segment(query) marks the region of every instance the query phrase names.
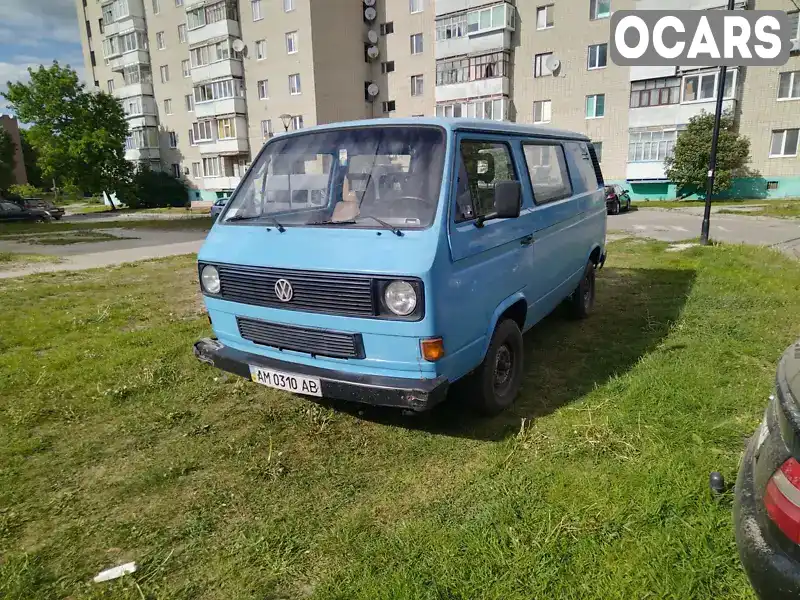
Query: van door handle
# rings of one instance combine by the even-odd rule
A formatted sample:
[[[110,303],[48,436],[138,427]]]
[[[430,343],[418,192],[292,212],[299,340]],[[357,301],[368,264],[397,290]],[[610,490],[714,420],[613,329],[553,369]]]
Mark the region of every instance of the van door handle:
[[[533,235],[529,235],[520,239],[520,243],[521,245],[526,247],[532,245],[534,241],[534,239]]]

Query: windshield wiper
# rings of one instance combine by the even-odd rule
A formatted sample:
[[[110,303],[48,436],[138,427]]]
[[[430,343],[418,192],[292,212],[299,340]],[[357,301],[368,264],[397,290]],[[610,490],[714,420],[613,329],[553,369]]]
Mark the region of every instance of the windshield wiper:
[[[372,219],[399,237],[404,236],[403,231],[383,220],[371,215],[361,215],[357,218],[367,219],[366,218]],[[357,220],[353,219],[354,220],[337,221],[327,220],[307,223],[307,225],[348,225],[357,224]]]
[[[238,214],[226,219],[225,222],[232,222],[250,220],[256,220],[263,219],[267,220],[273,224],[281,234],[285,231],[285,227],[283,227],[279,221],[275,217],[268,215],[252,215],[248,216]]]

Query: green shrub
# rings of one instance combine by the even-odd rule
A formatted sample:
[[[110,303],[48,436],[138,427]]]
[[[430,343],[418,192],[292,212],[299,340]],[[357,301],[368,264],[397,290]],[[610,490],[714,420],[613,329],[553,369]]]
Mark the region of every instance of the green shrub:
[[[9,186],[8,191],[9,195],[10,195],[22,198],[41,198],[44,193],[41,189],[29,184],[16,184]]]
[[[184,181],[164,172],[150,170],[145,168],[137,171],[133,178],[131,190],[124,195],[124,200],[130,208],[137,208],[185,207],[188,203],[188,189]]]

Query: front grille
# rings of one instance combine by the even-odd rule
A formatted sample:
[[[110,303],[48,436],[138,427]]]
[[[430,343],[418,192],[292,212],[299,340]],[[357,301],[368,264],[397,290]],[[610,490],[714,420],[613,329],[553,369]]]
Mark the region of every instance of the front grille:
[[[367,277],[333,273],[226,265],[216,265],[219,272],[221,284],[220,296],[224,299],[244,304],[345,315],[370,317],[375,315],[371,278]],[[292,289],[291,300],[284,302],[278,299],[275,287],[277,281],[282,279],[288,281]]]
[[[364,358],[363,342],[360,334],[343,333],[326,330],[297,327],[241,317],[237,317],[237,322],[240,334],[242,338],[260,345],[270,346],[282,350],[291,350],[321,356],[340,358]]]

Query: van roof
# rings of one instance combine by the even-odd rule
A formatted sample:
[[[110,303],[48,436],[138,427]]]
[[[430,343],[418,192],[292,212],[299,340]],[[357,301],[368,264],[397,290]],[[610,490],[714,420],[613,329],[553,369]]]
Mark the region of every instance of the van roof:
[[[363,127],[431,125],[439,126],[451,131],[469,131],[499,133],[580,140],[589,142],[589,138],[584,134],[562,129],[500,121],[496,121],[485,119],[476,119],[428,117],[414,117],[410,118],[381,118],[340,122],[310,127],[292,133],[296,134],[307,133],[320,130],[339,129],[349,127]]]

